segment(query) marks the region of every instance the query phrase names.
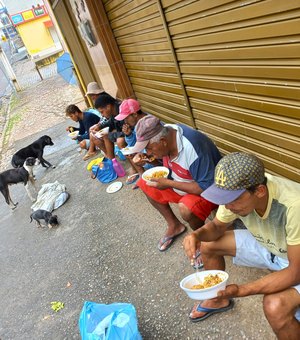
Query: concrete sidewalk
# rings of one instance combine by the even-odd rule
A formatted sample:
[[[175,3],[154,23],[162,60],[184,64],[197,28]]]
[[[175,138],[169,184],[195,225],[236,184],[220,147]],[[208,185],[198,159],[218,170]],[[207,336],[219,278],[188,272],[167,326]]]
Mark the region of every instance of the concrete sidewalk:
[[[180,279],[193,272],[188,260],[185,256],[181,245],[183,236],[165,253],[160,253],[157,249],[157,242],[164,232],[165,222],[150,205],[140,190],[131,190],[131,186],[125,185],[116,194],[107,194],[105,190],[107,186],[90,178],[90,174],[85,168],[87,163],[82,161],[82,156],[77,151],[77,145],[68,138],[64,130],[69,123],[64,120],[55,126],[15,141],[14,149],[20,149],[45,133],[54,139],[55,146],[46,148],[45,158],[58,167],[47,170],[39,166],[37,170],[37,187],[40,188],[42,184],[57,181],[66,185],[71,196],[68,202],[56,211],[61,224],[57,229],[37,229],[35,225],[29,223],[30,208],[31,204],[22,185],[11,187],[12,198],[19,201],[19,207],[12,213],[2,198],[0,209],[1,232],[0,247],[0,298],[2,306],[0,313],[0,336],[1,340],[20,339],[79,339],[78,319],[84,301],[88,300],[101,303],[128,302],[135,304],[139,320],[139,328],[144,339],[275,339],[262,311],[262,296],[256,296],[236,299],[235,308],[225,313],[217,314],[198,324],[191,323],[187,317],[193,303],[179,287]],[[256,279],[264,275],[266,271],[233,267],[228,259],[229,282],[241,283]],[[50,301],[62,301],[65,305],[64,309],[56,313],[51,310]]]

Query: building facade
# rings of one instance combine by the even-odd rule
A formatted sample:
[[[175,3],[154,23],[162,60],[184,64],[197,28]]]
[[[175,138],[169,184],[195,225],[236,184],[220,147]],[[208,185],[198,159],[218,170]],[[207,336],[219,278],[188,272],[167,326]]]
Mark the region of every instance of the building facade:
[[[9,1],[9,5],[8,9],[10,16],[12,22],[16,28],[29,54],[35,62],[39,61],[59,53],[63,51],[58,35],[51,19],[48,14],[47,10],[42,1],[33,1],[32,3],[27,1],[13,1]]]

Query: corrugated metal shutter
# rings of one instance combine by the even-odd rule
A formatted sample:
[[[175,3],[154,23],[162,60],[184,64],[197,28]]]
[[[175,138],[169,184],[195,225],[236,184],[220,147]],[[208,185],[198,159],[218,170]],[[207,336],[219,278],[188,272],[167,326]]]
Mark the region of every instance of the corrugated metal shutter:
[[[144,110],[160,117],[163,121],[174,122],[181,121],[188,125],[194,125],[187,111],[182,88],[180,84],[180,78],[177,72],[173,57],[157,4],[156,0],[145,0],[127,1],[113,0],[111,1],[103,1],[107,14],[131,81],[134,90],[137,97],[141,103]]]
[[[212,137],[220,149],[225,153],[239,150],[253,152],[262,158],[269,170],[300,182],[300,112],[299,108],[300,92],[300,39],[299,0],[281,1],[213,1],[167,1],[163,3],[168,24],[184,81],[196,121],[196,126]]]
[[[192,107],[192,114],[197,128],[207,133],[224,153],[240,150],[253,152],[263,159],[269,171],[282,175],[300,182],[300,81],[300,15],[299,0],[280,1],[274,0],[259,1],[255,0],[241,1],[203,0],[199,1],[165,0],[160,1],[138,0],[134,1],[104,1],[109,18],[136,94],[145,109],[168,121],[178,121],[191,125],[194,121],[189,117],[188,106]],[[163,8],[167,26],[163,27],[163,18],[158,11],[160,3]],[[175,53],[175,61],[167,38],[170,34]],[[185,101],[184,90],[188,93],[188,102]],[[176,59],[179,63],[180,73],[176,68]],[[182,79],[186,88],[180,87]]]

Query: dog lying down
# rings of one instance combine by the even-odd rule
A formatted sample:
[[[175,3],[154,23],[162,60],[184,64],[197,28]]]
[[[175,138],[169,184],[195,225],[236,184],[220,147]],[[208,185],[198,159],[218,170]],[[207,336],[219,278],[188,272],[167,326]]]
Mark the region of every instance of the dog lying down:
[[[52,164],[44,159],[43,156],[44,147],[48,145],[50,146],[54,145],[54,144],[49,136],[45,135],[44,135],[37,140],[31,144],[23,148],[18,151],[13,155],[11,163],[14,168],[22,167],[24,163],[26,158],[31,157],[37,158],[42,166],[47,168],[52,166],[52,168],[56,168]]]
[[[49,228],[55,227],[59,224],[57,219],[57,215],[52,215],[52,213],[48,211],[40,209],[35,211],[30,215],[30,223],[34,220],[36,221],[37,227],[41,227],[45,225],[42,225],[40,221],[40,220],[44,220],[46,224],[45,227],[46,226]]]
[[[15,209],[18,203],[14,203],[10,197],[9,186],[13,184],[24,183],[24,185],[28,195],[32,202],[36,201],[32,196],[29,189],[29,182],[34,186],[33,171],[33,167],[39,164],[39,162],[36,158],[28,157],[25,161],[23,166],[19,168],[15,169],[10,169],[0,173],[0,190],[4,197],[6,202],[11,208],[11,209]]]

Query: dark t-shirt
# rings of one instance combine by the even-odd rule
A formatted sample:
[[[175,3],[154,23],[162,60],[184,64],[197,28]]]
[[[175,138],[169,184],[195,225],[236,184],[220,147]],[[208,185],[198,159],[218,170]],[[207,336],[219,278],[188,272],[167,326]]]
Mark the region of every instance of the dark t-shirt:
[[[98,115],[94,114],[91,112],[86,111],[84,112],[83,113],[83,120],[80,120],[79,123],[79,134],[77,138],[78,141],[81,141],[85,139],[89,139],[89,131],[90,127],[91,127],[99,122],[100,118]]]
[[[101,124],[101,129],[107,127],[109,127],[109,139],[114,142],[115,142],[116,138],[125,136],[123,132],[122,133],[122,128],[124,124],[124,120],[120,121],[116,120],[115,117],[116,116],[113,116],[109,118],[108,121],[103,124]],[[115,110],[118,116],[119,112],[120,102],[116,102],[118,103],[115,106]]]

